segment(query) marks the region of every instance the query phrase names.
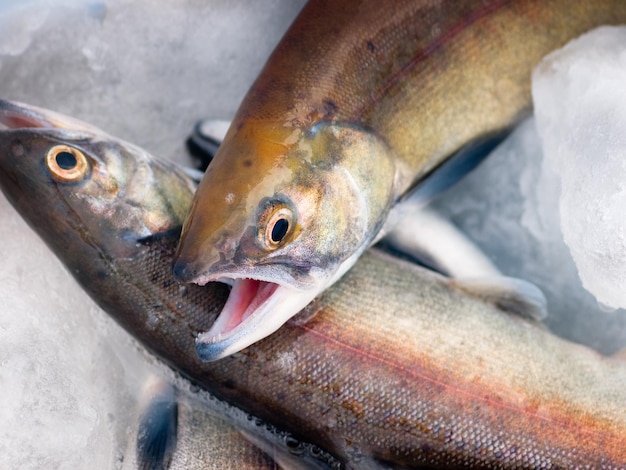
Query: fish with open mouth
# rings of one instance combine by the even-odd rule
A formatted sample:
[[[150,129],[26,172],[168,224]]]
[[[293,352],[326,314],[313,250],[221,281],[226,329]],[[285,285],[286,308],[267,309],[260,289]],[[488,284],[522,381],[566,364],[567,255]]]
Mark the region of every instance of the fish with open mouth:
[[[75,121],[33,107],[1,101],[0,122],[9,128],[0,130],[0,186],[11,203],[45,241],[94,300],[143,345],[177,371],[212,394],[332,454],[347,468],[626,468],[626,363],[623,356],[603,357],[590,349],[559,339],[534,322],[497,306],[497,300],[477,297],[461,283],[372,250],[364,254],[351,271],[316,300],[319,311],[312,319],[294,318],[273,335],[239,353],[215,362],[202,362],[197,356],[193,338],[214,321],[228,298],[227,286],[214,282],[204,287],[176,284],[169,270],[185,212],[191,203],[195,184],[179,167],[153,159],[142,150]]]
[[[312,0],[306,5],[271,56],[242,103],[221,146],[203,178],[185,222],[173,266],[174,278],[187,283],[227,282],[233,286],[228,301],[216,322],[198,337],[198,354],[205,362],[223,358],[273,333],[345,273],[367,249],[402,219],[402,201],[428,186],[427,195],[442,189],[477,163],[482,153],[473,148],[492,148],[498,141],[499,132],[515,123],[530,106],[530,78],[532,69],[544,55],[595,26],[626,21],[626,3],[620,0],[605,0],[597,2],[497,0],[437,1],[406,0],[389,5],[375,0],[328,1]]]

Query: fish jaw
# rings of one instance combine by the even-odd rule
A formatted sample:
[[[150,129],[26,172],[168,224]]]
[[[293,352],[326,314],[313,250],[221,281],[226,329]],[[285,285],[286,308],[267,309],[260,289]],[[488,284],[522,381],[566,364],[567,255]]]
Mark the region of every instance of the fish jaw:
[[[199,334],[196,340],[196,350],[200,359],[205,362],[216,361],[239,351],[268,336],[278,330],[282,325],[314,299],[321,289],[314,289],[300,290],[275,283],[247,278],[234,280],[230,295],[219,316],[209,331]]]
[[[275,332],[291,318],[297,314],[319,295],[343,276],[356,262],[365,249],[356,252],[339,265],[330,276],[317,273],[311,277],[312,281],[304,288],[298,288],[265,280],[246,278],[227,279],[232,286],[229,297],[219,316],[211,328],[206,332],[199,334],[196,340],[196,351],[200,359],[205,362],[212,362],[231,355],[265,338]],[[219,281],[227,281],[222,277]]]
[[[89,124],[74,118],[49,110],[19,102],[0,99],[0,124],[6,128],[11,129],[36,128],[42,128],[55,129],[67,131],[67,135],[71,138],[80,133],[87,133],[88,135],[112,138],[101,130]]]

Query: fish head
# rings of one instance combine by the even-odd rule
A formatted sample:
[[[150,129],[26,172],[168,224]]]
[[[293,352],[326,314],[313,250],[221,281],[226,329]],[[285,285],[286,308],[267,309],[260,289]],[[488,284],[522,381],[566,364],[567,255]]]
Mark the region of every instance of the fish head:
[[[193,184],[177,169],[153,159],[141,149],[112,137],[92,126],[53,112],[15,102],[0,101],[0,186],[7,198],[29,224],[58,253],[82,252],[66,248],[80,244],[88,246],[96,253],[109,253],[113,256],[124,257],[133,251],[138,240],[180,226],[185,215],[180,208],[188,208],[194,189]],[[188,203],[170,204],[172,198],[184,199]],[[98,247],[95,240],[108,243],[107,247]],[[66,264],[73,264],[70,258]]]
[[[211,330],[198,337],[198,352],[204,360],[218,359],[244,348],[270,334],[303,308],[348,269],[375,237],[393,198],[395,168],[387,146],[378,137],[363,129],[342,123],[321,122],[309,127],[286,126],[274,122],[250,120],[232,126],[201,182],[184,225],[173,269],[175,277],[181,281],[202,284],[212,281],[225,281],[233,286],[227,303]]]

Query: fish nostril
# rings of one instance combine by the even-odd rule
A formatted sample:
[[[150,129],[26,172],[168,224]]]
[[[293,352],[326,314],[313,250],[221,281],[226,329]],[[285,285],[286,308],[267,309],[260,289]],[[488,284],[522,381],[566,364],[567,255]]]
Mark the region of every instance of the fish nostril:
[[[228,254],[233,252],[234,250],[234,243],[226,241],[224,241],[216,246],[217,250],[217,252],[224,254]]]
[[[22,143],[18,141],[15,141],[11,146],[11,152],[14,157],[21,157],[25,154],[25,150],[24,147]]]
[[[172,273],[175,280],[179,282],[189,282],[195,275],[195,270],[192,269],[189,264],[181,260],[177,260],[173,265],[172,269]]]

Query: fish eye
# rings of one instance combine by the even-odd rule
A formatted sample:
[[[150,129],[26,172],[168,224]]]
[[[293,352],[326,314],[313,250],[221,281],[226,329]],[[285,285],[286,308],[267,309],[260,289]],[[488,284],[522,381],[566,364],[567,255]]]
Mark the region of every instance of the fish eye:
[[[258,235],[262,245],[269,249],[275,249],[280,247],[294,231],[296,222],[294,212],[288,205],[281,201],[269,201],[266,205],[260,217],[258,228]]]
[[[289,221],[285,218],[279,218],[274,224],[272,228],[271,234],[271,238],[272,242],[277,243],[281,242],[285,236],[289,228]]]
[[[48,152],[46,158],[46,164],[52,175],[57,180],[63,182],[76,182],[82,180],[88,174],[90,167],[86,157],[80,150],[66,145],[58,145],[51,148]]]

